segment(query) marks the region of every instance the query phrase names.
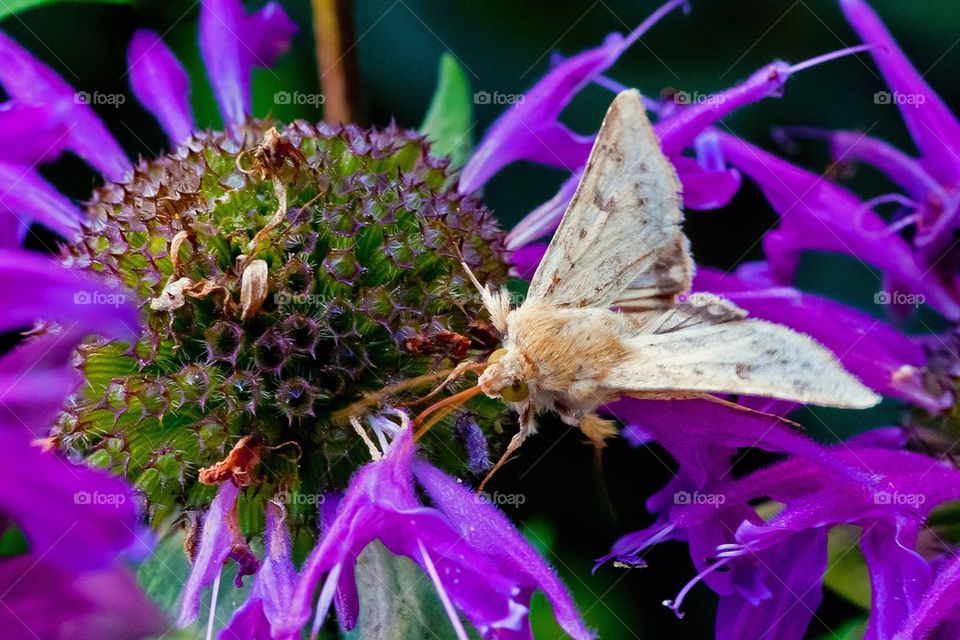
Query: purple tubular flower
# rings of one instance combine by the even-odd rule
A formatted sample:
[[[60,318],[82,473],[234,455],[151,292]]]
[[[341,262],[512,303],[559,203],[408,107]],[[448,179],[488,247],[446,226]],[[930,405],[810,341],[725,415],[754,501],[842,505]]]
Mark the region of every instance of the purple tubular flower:
[[[190,574],[181,595],[181,606],[177,621],[178,626],[182,628],[191,625],[198,617],[201,591],[218,580],[224,563],[230,558],[242,554],[237,558],[240,565],[237,576],[238,581],[243,577],[249,554],[239,536],[235,510],[240,489],[230,480],[222,483],[207,512],[203,517],[199,541]]]
[[[6,639],[24,639],[65,640],[83,638],[109,638],[113,640],[134,640],[163,633],[167,626],[162,615],[142,594],[133,576],[125,569],[117,565],[103,570],[76,574],[66,571],[47,558],[31,554],[0,559],[0,584],[4,585],[3,605],[0,609],[0,625]]]
[[[511,590],[511,598],[526,591],[526,601],[519,606],[516,600],[509,599],[511,618],[529,607],[529,599],[534,589],[542,590],[552,605],[557,622],[572,638],[589,638],[593,636],[585,626],[568,591],[552,569],[516,530],[504,514],[490,505],[479,503],[475,494],[439,470],[423,461],[416,461],[413,468],[415,476],[440,512],[447,518],[470,548],[491,558],[497,568],[515,581],[518,586]],[[471,617],[481,634],[498,637],[508,629],[516,632],[516,637],[529,637],[529,626],[519,624],[513,629],[506,625],[499,631],[495,623],[478,623],[477,618]]]
[[[627,424],[625,435],[636,444],[639,434],[645,441],[656,440],[679,464],[678,476],[646,501],[647,510],[656,515],[658,519],[647,529],[626,535],[614,544],[610,554],[598,560],[597,566],[615,557],[621,562],[635,566],[643,566],[642,553],[652,545],[667,539],[685,539],[689,544],[693,561],[699,572],[706,571],[718,544],[730,542],[730,533],[754,513],[747,505],[731,505],[728,510],[715,512],[715,518],[706,518],[687,527],[679,527],[669,516],[684,497],[718,491],[734,481],[728,466],[739,447],[755,447],[772,452],[794,455],[833,474],[843,475],[867,484],[871,479],[858,468],[835,458],[829,449],[788,428],[775,416],[734,410],[727,406],[704,400],[676,401],[657,401],[624,399],[605,407]],[[733,593],[738,573],[707,573],[706,582],[720,594]]]
[[[749,598],[738,593],[722,595],[719,600],[716,621],[716,640],[746,640],[768,638],[786,639],[801,638],[822,599],[822,580],[827,568],[827,532],[823,530],[812,530],[795,534],[790,541],[789,555],[777,549],[760,551],[752,558],[768,579],[758,586],[760,590]]]
[[[104,174],[109,180],[120,181],[133,167],[119,145],[88,104],[79,98],[79,94],[59,76],[4,34],[0,32],[0,59],[5,61],[0,67],[0,83],[14,103],[50,109],[51,117],[61,118],[67,127],[66,140],[63,147],[75,153]]]
[[[864,0],[840,0],[841,7],[848,20],[864,42],[875,45],[872,55],[891,90],[896,94],[918,97],[909,104],[898,103],[902,117],[922,156],[921,162],[926,170],[940,181],[946,183],[956,183],[960,178],[960,158],[957,154],[957,146],[960,142],[960,123],[942,100],[905,56],[879,17]]]
[[[605,67],[590,68],[589,73],[575,63],[585,56],[596,55],[603,50],[605,46],[580,54],[560,63],[528,93],[524,102],[516,104],[495,122],[461,176],[460,189],[463,193],[473,192],[502,167],[518,160],[526,160],[570,169],[572,174],[553,197],[522,219],[508,236],[508,247],[515,250],[554,231],[574,193],[588,158],[594,136],[575,136],[556,119],[571,97],[585,85],[600,78]],[[682,188],[684,207],[691,209],[712,209],[725,206],[739,190],[742,178],[737,170],[727,168],[718,137],[709,127],[736,109],[782,93],[785,83],[795,72],[834,58],[859,51],[866,47],[855,47],[831,53],[792,66],[778,61],[764,67],[750,76],[747,80],[704,101],[691,106],[649,104],[660,116],[654,128],[663,149],[675,166]],[[680,155],[691,145],[696,149],[697,160]],[[674,6],[666,5],[659,10],[664,13]],[[567,142],[555,140],[566,136]]]
[[[890,440],[885,431],[881,437],[865,436],[831,448],[828,453],[838,466],[826,465],[809,457],[791,457],[737,480],[713,476],[700,491],[711,500],[662,500],[658,507],[664,512],[655,527],[626,537],[615,545],[613,555],[626,562],[636,563],[639,551],[663,539],[687,537],[699,573],[668,606],[678,611],[687,592],[701,579],[721,595],[717,638],[760,638],[771,628],[777,629],[776,638],[801,639],[817,605],[826,558],[826,533],[837,524],[853,524],[863,528],[861,546],[868,561],[874,597],[867,638],[890,638],[916,607],[931,578],[916,550],[917,534],[931,508],[960,495],[960,471],[922,455],[875,446]],[[764,520],[751,505],[761,498],[784,504],[782,511]],[[716,534],[713,550],[693,544],[710,526]],[[844,469],[859,468],[866,482]]]
[[[950,394],[934,397],[923,385],[922,372],[926,364],[926,358],[920,346],[882,321],[844,305],[773,282],[765,263],[742,265],[733,276],[708,268],[699,268],[694,281],[695,289],[712,292],[723,296],[749,312],[751,316],[777,323],[809,335],[832,351],[850,372],[876,391],[885,395],[896,397],[935,412],[942,410],[953,402]]]
[[[359,596],[355,579],[355,565],[349,564],[341,570],[334,595],[333,602],[338,621],[343,629],[349,631],[355,627],[359,617]],[[343,496],[343,492],[331,492],[324,495],[324,500],[320,507],[320,534],[322,539],[333,526]]]
[[[614,64],[625,51],[666,14],[685,4],[684,0],[671,0],[658,9],[626,37],[616,33],[609,35],[600,46],[582,52],[563,61],[533,86],[524,96],[524,100],[514,105],[497,119],[487,132],[461,174],[459,186],[460,192],[466,194],[475,192],[503,167],[519,160],[526,160],[573,170],[583,166],[592,146],[593,136],[579,136],[559,122],[560,113],[576,94]]]
[[[765,98],[781,94],[786,83],[792,73],[791,66],[783,62],[777,61],[756,71],[745,81],[702,102],[680,109],[656,124],[655,130],[660,140],[664,153],[669,156],[676,155],[693,143],[695,137],[708,127],[740,107],[757,102]]]
[[[915,294],[923,295],[928,304],[950,319],[960,319],[960,305],[955,294],[936,273],[930,271],[902,238],[854,194],[820,176],[799,168],[736,137],[717,132],[726,159],[757,183],[772,206],[781,216],[779,227],[765,236],[764,245],[772,271],[778,282],[785,283],[792,281],[802,250],[814,250],[843,253],[854,257],[881,270],[891,281]]]
[[[196,129],[189,103],[190,86],[187,74],[175,56],[157,34],[142,28],[135,33],[127,52],[128,66],[131,87],[138,100],[155,116],[173,144],[187,140]]]
[[[293,639],[294,635],[284,635],[274,630],[273,626],[281,621],[283,611],[291,599],[296,578],[296,574],[291,558],[290,540],[285,521],[285,511],[281,505],[275,502],[269,502],[266,511],[266,544],[263,562],[257,572],[247,601],[236,611],[229,624],[217,636],[222,640],[231,640],[237,638],[284,640]]]
[[[952,231],[957,227],[957,217],[960,212],[960,196],[952,185],[939,183],[931,176],[920,162],[885,142],[868,137],[856,132],[844,131],[823,132],[809,129],[792,129],[791,132],[814,137],[824,137],[829,140],[832,156],[836,162],[862,161],[874,166],[907,192],[909,198],[882,197],[874,200],[891,200],[917,212],[898,223],[898,227],[915,221],[916,229],[913,244],[920,249],[926,260],[935,264],[952,239]]]
[[[205,65],[225,123],[229,127],[243,122],[251,111],[250,83],[252,66],[268,66],[289,47],[289,41],[298,30],[277,2],[270,2],[254,15],[247,15],[240,0],[208,0],[203,2],[200,17],[200,46]]]
[[[554,608],[558,622],[571,637],[579,639],[593,637],[581,621],[571,597],[550,568],[494,507],[482,503],[468,490],[424,462],[414,461],[414,445],[409,425],[398,434],[382,459],[372,462],[355,474],[332,522],[303,567],[283,631],[291,634],[302,628],[310,617],[315,592],[323,576],[327,575],[317,606],[316,621],[325,618],[341,573],[353,565],[364,546],[377,539],[392,553],[409,557],[430,576],[459,638],[467,637],[455,609],[459,609],[472,623],[481,637],[531,638],[528,617],[531,596],[536,589],[542,589]],[[437,506],[422,506],[414,489],[414,475]]]

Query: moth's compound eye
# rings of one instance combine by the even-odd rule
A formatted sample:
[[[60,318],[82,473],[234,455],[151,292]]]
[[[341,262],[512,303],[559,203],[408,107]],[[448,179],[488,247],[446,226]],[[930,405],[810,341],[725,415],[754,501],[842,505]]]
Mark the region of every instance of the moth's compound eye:
[[[526,400],[529,395],[528,385],[523,382],[517,381],[510,385],[502,388],[499,392],[504,401],[511,402],[520,402]]]
[[[487,360],[487,364],[492,364],[500,360],[508,353],[507,349],[500,348],[491,353]]]

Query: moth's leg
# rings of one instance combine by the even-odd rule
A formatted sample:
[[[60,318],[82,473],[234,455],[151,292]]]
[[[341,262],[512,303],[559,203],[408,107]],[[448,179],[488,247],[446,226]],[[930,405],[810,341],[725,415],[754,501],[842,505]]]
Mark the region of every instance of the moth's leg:
[[[579,428],[592,444],[599,449],[606,447],[605,441],[609,438],[617,434],[616,422],[602,418],[592,413],[588,413],[580,421]]]
[[[482,492],[486,485],[500,468],[505,465],[512,454],[519,449],[529,435],[537,430],[533,417],[533,410],[529,403],[520,415],[520,427],[518,433],[514,435],[509,443],[505,452],[497,462],[490,470],[477,488],[477,492]]]
[[[606,446],[606,440],[618,434],[616,424],[613,420],[604,419],[591,412],[582,417],[579,427],[590,443],[594,448],[593,453],[594,477],[598,494],[604,508],[616,522],[618,518],[608,491],[603,465],[603,451]]]

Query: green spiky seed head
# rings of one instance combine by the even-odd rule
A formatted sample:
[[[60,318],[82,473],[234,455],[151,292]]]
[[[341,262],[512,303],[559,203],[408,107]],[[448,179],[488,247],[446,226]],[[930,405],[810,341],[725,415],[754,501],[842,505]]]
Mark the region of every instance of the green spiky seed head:
[[[409,383],[496,347],[476,319],[482,315],[481,302],[460,264],[462,258],[481,280],[499,286],[506,278],[504,235],[475,198],[458,195],[445,159],[432,157],[422,137],[395,127],[379,130],[293,123],[279,133],[264,122],[248,123],[241,143],[227,134],[200,134],[172,154],[141,164],[127,183],[107,185],[94,195],[82,239],[68,250],[67,264],[114,278],[136,294],[144,311],[143,331],[135,345],[100,341],[81,345],[76,362],[86,381],[65,409],[57,434],[62,447],[85,454],[98,465],[120,470],[143,491],[153,520],[208,504],[215,488],[197,481],[202,469],[210,473],[242,440],[258,458],[250,499],[266,501],[279,492],[304,498],[290,501],[291,516],[313,523],[317,509],[307,497],[344,486],[350,474],[370,457],[347,420],[351,411],[362,415],[385,403],[423,395],[439,382]],[[480,397],[468,407],[489,430],[503,413],[500,403]],[[436,446],[439,456],[455,448]],[[451,438],[442,428],[433,438]]]

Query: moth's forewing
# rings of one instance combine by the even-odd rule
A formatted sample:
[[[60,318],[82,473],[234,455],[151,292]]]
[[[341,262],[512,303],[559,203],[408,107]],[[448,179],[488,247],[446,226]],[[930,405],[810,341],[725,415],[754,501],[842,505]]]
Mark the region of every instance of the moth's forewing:
[[[617,95],[607,113],[591,153],[584,175],[555,235],[531,282],[528,292],[528,301],[560,306],[609,308],[632,281],[642,282],[652,297],[670,296],[689,288],[692,270],[687,241],[681,230],[682,216],[680,208],[679,185],[674,169],[663,153],[645,112],[642,96],[630,89]]]

